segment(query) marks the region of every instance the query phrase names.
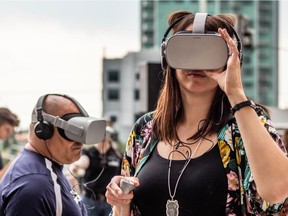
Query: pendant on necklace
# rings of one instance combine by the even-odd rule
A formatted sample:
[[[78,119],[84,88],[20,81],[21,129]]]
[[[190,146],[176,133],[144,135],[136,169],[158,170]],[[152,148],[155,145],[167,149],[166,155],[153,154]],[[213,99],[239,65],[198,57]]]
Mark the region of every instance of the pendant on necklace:
[[[172,200],[174,199],[170,200],[168,198],[166,205],[166,215],[169,216],[178,216],[179,214],[179,205],[177,200]]]

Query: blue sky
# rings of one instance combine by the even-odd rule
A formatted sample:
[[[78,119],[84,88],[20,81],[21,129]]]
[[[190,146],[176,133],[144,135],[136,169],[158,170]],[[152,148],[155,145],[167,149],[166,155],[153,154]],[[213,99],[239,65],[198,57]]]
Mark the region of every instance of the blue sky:
[[[0,1],[0,69],[1,73],[0,96],[0,106],[6,106],[19,115],[21,120],[21,127],[26,128],[30,121],[30,114],[39,96],[48,93],[63,93],[73,96],[83,105],[90,115],[101,118],[102,106],[101,102],[102,76],[102,58],[104,54],[107,58],[122,57],[129,51],[138,51],[140,47],[140,19],[139,15],[140,7],[138,0],[116,1],[18,1],[11,1]]]

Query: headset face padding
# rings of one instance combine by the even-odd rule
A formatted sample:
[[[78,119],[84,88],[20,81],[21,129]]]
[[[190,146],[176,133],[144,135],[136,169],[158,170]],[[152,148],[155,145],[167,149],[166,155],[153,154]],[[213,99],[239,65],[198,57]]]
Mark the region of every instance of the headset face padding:
[[[72,118],[75,117],[79,117],[84,116],[80,113],[70,113],[66,114],[60,118],[62,119],[66,121],[67,121]],[[58,131],[61,136],[65,139],[69,141],[73,141],[67,137],[65,133],[64,129],[58,127]]]

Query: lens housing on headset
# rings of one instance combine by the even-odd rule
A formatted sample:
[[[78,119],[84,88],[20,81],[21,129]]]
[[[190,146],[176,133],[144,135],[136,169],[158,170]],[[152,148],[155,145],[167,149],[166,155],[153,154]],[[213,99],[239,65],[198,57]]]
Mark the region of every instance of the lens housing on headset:
[[[196,34],[189,31],[184,32],[179,32],[169,38],[167,42],[165,51],[167,62],[171,67],[176,69],[193,70],[215,70],[224,67],[227,63],[229,55],[229,50],[227,45],[224,39],[220,35],[216,33],[207,34]]]
[[[180,31],[176,33],[167,40],[166,39],[169,33],[177,24],[183,20],[187,15],[182,16],[176,19],[167,29],[163,37],[161,47],[161,68],[165,71],[168,65],[174,69],[193,70],[207,70],[211,71],[219,69],[223,67],[225,68],[229,57],[229,50],[225,40],[221,37],[217,31],[206,31],[205,27],[206,23],[206,17],[212,15],[205,13],[196,13],[193,23],[193,31]],[[240,66],[242,63],[243,58],[242,49],[242,43],[238,34],[232,25],[218,17],[218,19],[222,20],[229,28],[231,30],[237,41],[237,47],[239,54]]]

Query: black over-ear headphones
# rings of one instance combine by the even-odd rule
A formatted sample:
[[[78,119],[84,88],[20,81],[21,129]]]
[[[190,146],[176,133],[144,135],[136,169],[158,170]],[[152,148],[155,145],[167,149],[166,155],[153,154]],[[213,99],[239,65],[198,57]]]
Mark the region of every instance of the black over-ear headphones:
[[[45,121],[42,113],[45,100],[47,96],[52,95],[61,96],[70,99],[77,107],[80,111],[81,114],[78,115],[83,116],[89,116],[88,114],[78,101],[71,97],[66,95],[58,94],[48,94],[41,96],[38,100],[35,108],[37,119],[38,122],[37,122],[34,127],[34,131],[36,135],[39,139],[46,140],[52,137],[54,132],[54,126],[49,122]],[[64,129],[58,128],[60,135],[67,139],[65,136]]]
[[[166,39],[168,35],[172,28],[187,16],[191,14],[187,14],[178,18],[169,26],[164,35],[162,40],[161,47],[161,66],[164,72],[167,66],[166,53],[166,46],[167,42]],[[242,65],[243,58],[242,47],[242,43],[240,38],[237,32],[231,24],[219,17],[217,18],[221,20],[230,27],[237,41],[237,47],[239,54],[240,65]],[[212,16],[209,14],[207,14],[207,16]],[[194,17],[194,23],[196,19]],[[196,14],[197,14],[196,12],[195,16],[196,18]],[[194,24],[195,26],[195,23]],[[204,24],[205,26],[205,23]]]

